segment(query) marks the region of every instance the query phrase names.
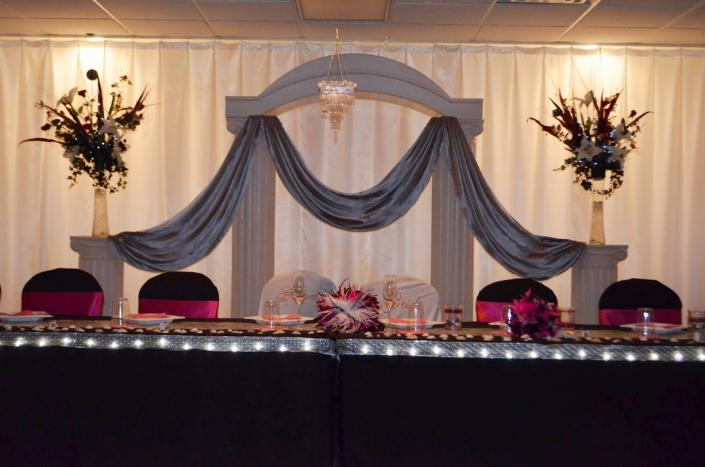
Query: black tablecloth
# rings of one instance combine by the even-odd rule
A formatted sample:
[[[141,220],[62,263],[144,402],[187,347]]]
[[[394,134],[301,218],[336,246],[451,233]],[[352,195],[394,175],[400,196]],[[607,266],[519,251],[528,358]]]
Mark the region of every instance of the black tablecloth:
[[[341,399],[341,445],[343,466],[575,466],[598,467],[617,466],[705,466],[705,370],[702,363],[688,363],[454,359],[371,356],[340,356]]]
[[[312,353],[242,353],[187,351],[73,349],[69,348],[3,347],[0,352],[0,467],[15,467],[268,466],[330,466],[333,462],[334,440],[333,393],[335,361],[331,356]]]

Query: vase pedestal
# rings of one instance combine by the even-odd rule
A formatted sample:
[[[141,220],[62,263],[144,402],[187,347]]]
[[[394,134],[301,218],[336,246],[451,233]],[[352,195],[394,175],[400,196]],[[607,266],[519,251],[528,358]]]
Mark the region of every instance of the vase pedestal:
[[[70,241],[71,249],[79,253],[79,269],[86,271],[94,276],[103,290],[105,301],[102,314],[107,317],[112,315],[112,305],[116,298],[123,297],[124,269],[124,263],[115,250],[111,241],[107,237],[71,236]]]
[[[583,324],[599,324],[598,310],[599,299],[603,291],[611,284],[617,281],[618,275],[617,267],[619,262],[627,258],[628,245],[587,245],[584,253],[580,259],[571,269],[571,306],[576,309],[576,323]]]

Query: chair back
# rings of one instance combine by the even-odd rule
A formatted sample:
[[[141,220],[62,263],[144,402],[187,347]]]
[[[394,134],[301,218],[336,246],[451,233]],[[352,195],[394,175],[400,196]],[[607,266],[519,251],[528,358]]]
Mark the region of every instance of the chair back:
[[[263,311],[264,302],[268,300],[280,300],[280,314],[287,315],[296,315],[297,311],[297,305],[291,300],[286,298],[286,291],[292,286],[296,273],[304,274],[307,298],[303,303],[301,308],[302,316],[314,318],[318,316],[317,301],[319,292],[331,291],[338,288],[330,279],[312,271],[305,270],[297,271],[287,272],[275,275],[264,285],[260,293],[259,306],[258,310],[249,310],[245,315],[254,315],[259,314]]]
[[[513,303],[514,300],[519,298],[531,289],[534,295],[540,297],[548,303],[553,303],[557,305],[557,299],[555,293],[549,288],[536,280],[523,278],[510,279],[494,282],[481,289],[477,296],[475,305],[476,313],[476,320],[480,322],[496,322],[502,320],[502,310],[504,305]]]
[[[682,303],[677,293],[667,286],[658,281],[638,278],[633,278],[616,282],[610,285],[602,294],[599,301],[599,321],[601,325],[611,325],[615,326],[637,322],[637,312],[638,308],[646,307],[654,309],[651,319],[654,322],[676,324],[682,324]]]
[[[196,272],[176,271],[162,273],[147,280],[140,289],[138,297],[138,309],[140,313],[162,313],[194,319],[209,318],[216,318],[218,313],[219,295],[217,288],[207,276]]]
[[[23,287],[21,299],[22,310],[44,311],[55,316],[101,316],[104,302],[104,294],[97,280],[89,273],[79,269],[71,268],[59,268],[41,272],[33,276]]]
[[[417,300],[422,301],[424,308],[424,316],[426,320],[430,320],[439,321],[443,319],[442,312],[439,308],[439,295],[436,289],[430,284],[420,279],[407,275],[397,275],[397,287],[400,298],[400,305],[393,309],[391,313],[393,318],[408,319],[407,312],[401,304],[412,303]],[[382,318],[386,318],[386,310],[383,300],[383,279],[377,279],[364,285],[364,289],[371,289],[377,297],[380,304],[380,314]]]

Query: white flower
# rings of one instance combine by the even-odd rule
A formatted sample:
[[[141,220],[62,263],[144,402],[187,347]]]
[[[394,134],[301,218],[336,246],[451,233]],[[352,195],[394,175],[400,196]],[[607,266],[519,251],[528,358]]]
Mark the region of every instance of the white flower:
[[[70,105],[72,102],[79,88],[75,87],[69,91],[68,95],[63,95],[59,102],[65,105]]]
[[[124,162],[121,155],[120,151],[116,148],[114,148],[112,152],[112,156],[116,161],[118,169],[122,169],[124,165]]]
[[[72,163],[79,152],[80,148],[79,146],[71,146],[65,149],[64,156],[65,157]]]
[[[601,152],[600,149],[591,144],[589,139],[585,138],[582,142],[580,147],[576,149],[575,153],[577,158],[580,159],[584,158],[591,159],[595,155],[599,154]]]
[[[575,98],[575,100],[579,101],[581,106],[588,107],[593,103],[593,93],[590,89],[585,95],[582,99],[578,98]]]
[[[633,140],[633,136],[626,127],[624,120],[617,126],[615,133],[616,133],[615,138],[618,142],[623,139],[632,142]]]
[[[118,126],[116,122],[112,119],[108,119],[103,122],[101,127],[98,132],[98,134],[102,134],[106,133],[110,134],[114,137],[116,141],[120,141],[120,134],[118,130]]]

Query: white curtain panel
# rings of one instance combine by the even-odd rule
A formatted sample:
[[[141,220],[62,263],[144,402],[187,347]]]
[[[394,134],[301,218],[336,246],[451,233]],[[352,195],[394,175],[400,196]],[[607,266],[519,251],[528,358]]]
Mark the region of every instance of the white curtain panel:
[[[628,157],[624,186],[607,202],[605,224],[608,244],[629,244],[629,258],[620,265],[620,278],[641,277],[657,279],[676,290],[687,308],[705,308],[705,206],[705,160],[702,149],[705,145],[705,49],[678,48],[382,44],[344,44],[343,52],[379,54],[405,63],[430,77],[453,97],[484,98],[484,132],[476,141],[476,156],[485,176],[505,208],[525,227],[536,234],[587,240],[591,197],[572,183],[570,173],[553,171],[566,155],[560,144],[526,119],[533,115],[546,122],[551,120],[549,100],[559,90],[582,97],[587,90],[622,91],[617,113],[652,110],[637,141],[639,149]],[[224,102],[227,95],[255,95],[287,71],[307,61],[332,53],[332,43],[205,41],[108,40],[0,38],[0,258],[1,312],[18,311],[22,284],[41,269],[77,266],[77,254],[69,249],[69,236],[90,234],[92,217],[92,190],[87,177],[68,190],[68,165],[59,146],[36,143],[16,144],[24,138],[38,136],[45,117],[33,104],[41,99],[52,103],[74,86],[87,86],[85,71],[95,67],[106,84],[127,73],[134,83],[132,101],[146,84],[150,91],[144,124],[128,138],[131,148],[125,157],[130,169],[127,190],[109,196],[110,232],[147,229],[169,218],[191,201],[215,174],[234,137],[226,129]],[[389,273],[406,274],[430,280],[431,194],[430,186],[414,208],[389,228],[371,233],[348,233],[323,225],[298,206],[277,181],[275,273],[300,269],[315,270],[337,283],[346,278],[360,284]],[[413,142],[431,115],[397,104],[360,98],[346,115],[336,144],[317,103],[306,103],[279,116],[315,175],[335,189],[348,192],[359,191],[379,181]],[[230,315],[230,235],[209,257],[189,269],[207,274],[217,285],[221,298],[220,316]],[[511,276],[476,245],[474,295],[485,284]],[[126,267],[125,295],[136,303],[138,287],[152,274]],[[570,273],[546,281],[564,305],[570,301]]]

